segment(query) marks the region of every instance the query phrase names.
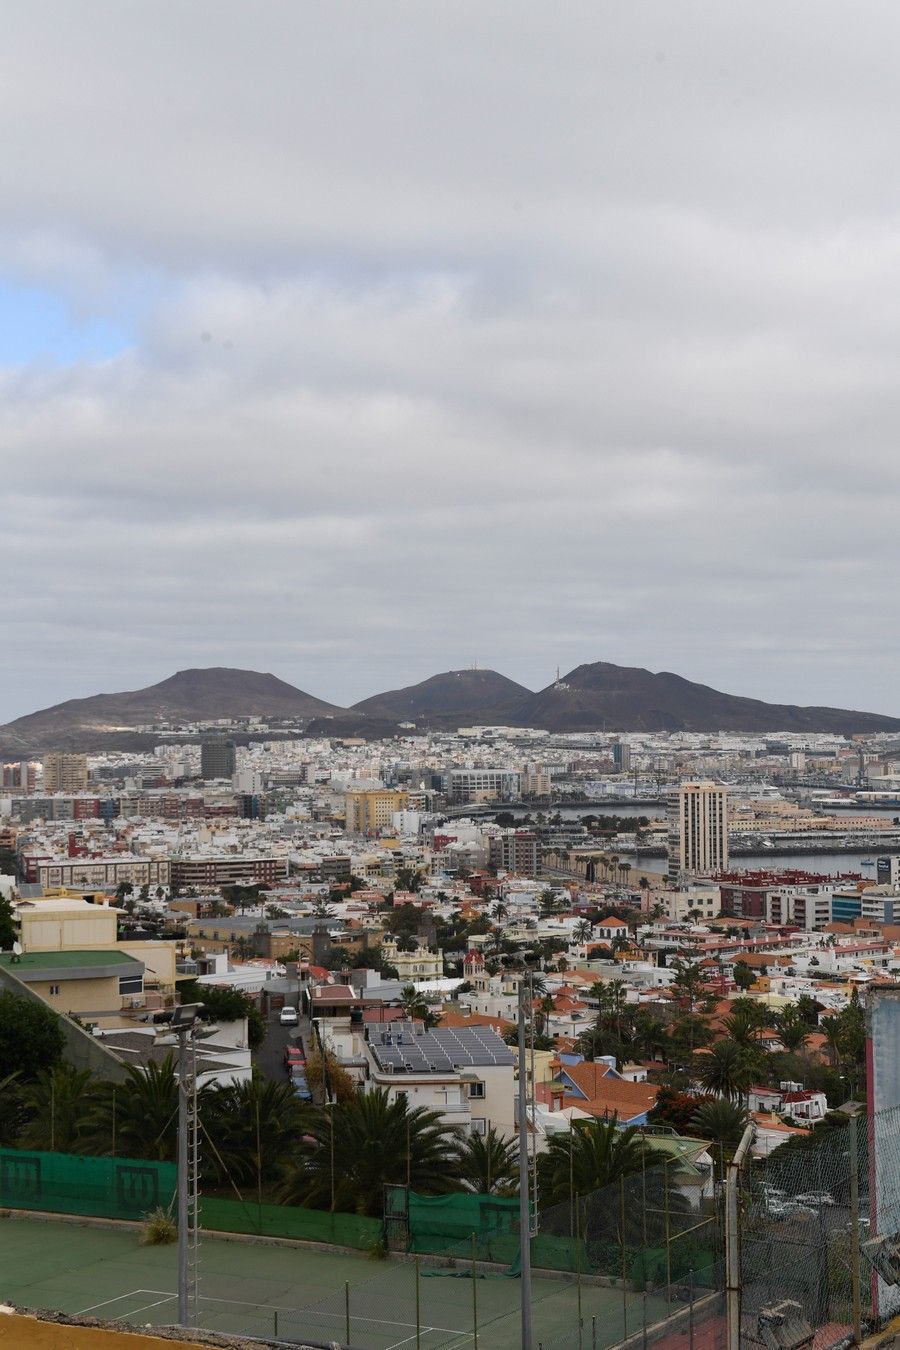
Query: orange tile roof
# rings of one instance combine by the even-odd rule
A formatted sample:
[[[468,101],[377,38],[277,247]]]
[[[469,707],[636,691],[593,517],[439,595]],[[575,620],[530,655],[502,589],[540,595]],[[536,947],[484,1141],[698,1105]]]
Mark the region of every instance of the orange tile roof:
[[[439,1025],[446,1028],[473,1027],[491,1027],[500,1034],[514,1026],[514,1022],[502,1018],[479,1014],[468,1016],[452,1011],[443,1013],[440,1019]]]
[[[631,1107],[630,1114],[650,1109],[656,1100],[659,1089],[649,1084],[633,1083],[611,1077],[609,1067],[601,1062],[584,1061],[580,1064],[562,1066],[562,1070],[591,1103],[602,1102],[609,1103],[613,1099]]]

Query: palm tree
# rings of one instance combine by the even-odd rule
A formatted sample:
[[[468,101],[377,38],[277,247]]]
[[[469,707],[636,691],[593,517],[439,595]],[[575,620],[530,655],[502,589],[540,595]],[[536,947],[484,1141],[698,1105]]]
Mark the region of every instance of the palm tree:
[[[492,917],[498,922],[508,916],[509,910],[507,904],[500,898],[494,905],[492,911]]]
[[[727,1098],[739,1098],[750,1087],[754,1074],[752,1057],[743,1046],[732,1040],[716,1041],[702,1057],[702,1063],[699,1067],[699,1079],[705,1090]]]
[[[202,1125],[207,1142],[211,1168],[221,1182],[254,1183],[258,1187],[277,1178],[303,1132],[306,1112],[294,1094],[290,1084],[267,1079],[255,1071],[251,1080],[211,1089],[204,1105]]]
[[[571,1195],[585,1196],[614,1184],[621,1178],[642,1171],[653,1149],[633,1125],[620,1130],[616,1119],[607,1120],[593,1119],[573,1122],[571,1131],[554,1133],[547,1139],[547,1149],[538,1162],[541,1205],[552,1205],[568,1201]]]
[[[485,1135],[470,1134],[460,1151],[458,1167],[460,1180],[466,1189],[479,1194],[494,1194],[508,1196],[518,1192],[518,1147],[497,1132],[491,1125]]]
[[[573,934],[574,941],[578,943],[585,944],[591,940],[593,933],[593,926],[588,919],[582,919],[575,927]]]
[[[820,1030],[824,1036],[832,1068],[837,1068],[840,1062],[843,1040],[843,1032],[839,1017],[835,1014],[822,1019],[819,1025]]]
[[[652,1059],[658,1049],[665,1047],[667,1038],[666,1029],[663,1022],[643,1010],[635,1019],[635,1030],[636,1042],[646,1059]]]
[[[736,1043],[746,1048],[756,1047],[758,1043],[758,1033],[769,1018],[763,1017],[762,1023],[757,1015],[749,1015],[741,1010],[723,1019],[722,1028],[730,1039]]]
[[[528,990],[533,998],[541,998],[545,996],[548,991],[545,977],[541,974],[528,972]]]
[[[118,1084],[106,1082],[98,1085],[97,1100],[89,1125],[86,1151],[159,1161],[174,1161],[176,1156],[178,1100],[178,1082],[173,1054],[169,1053],[161,1063],[150,1062],[146,1067],[127,1066],[125,1081]]]
[[[809,1040],[809,1025],[796,1006],[788,1005],[775,1019],[775,1025],[780,1039],[786,1051],[793,1053],[797,1053],[805,1047]]]
[[[355,1101],[315,1113],[297,1160],[289,1170],[280,1191],[281,1202],[376,1216],[382,1213],[385,1184],[407,1185],[418,1192],[440,1194],[455,1188],[460,1143],[458,1132],[444,1123],[439,1112],[421,1107],[410,1109],[404,1092],[391,1099],[388,1088],[357,1094]]]
[[[24,1121],[25,1115],[18,1084],[19,1072],[14,1072],[0,1079],[0,1147],[11,1147],[15,1144]]]
[[[98,1086],[89,1071],[78,1071],[70,1064],[63,1062],[48,1070],[41,1070],[33,1081],[22,1090],[21,1103],[30,1118],[25,1125],[19,1143],[26,1148],[72,1153],[80,1151],[87,1141],[93,1114],[98,1104]]]
[[[707,1139],[716,1146],[713,1151],[718,1178],[723,1175],[726,1162],[732,1157],[748,1123],[748,1113],[742,1105],[726,1098],[716,1098],[702,1103],[694,1114],[691,1124],[701,1138]]]
[[[427,1001],[421,993],[417,992],[413,984],[402,987],[401,994],[401,1003],[406,1017],[411,1021],[421,1021],[425,1024],[426,1030],[435,1024],[436,1019],[430,1011]]]
[[[554,1001],[551,995],[545,994],[539,1003],[538,1008],[534,1010],[533,1014],[535,1031],[538,1036],[543,1036],[546,1031],[548,1015],[554,1011]]]

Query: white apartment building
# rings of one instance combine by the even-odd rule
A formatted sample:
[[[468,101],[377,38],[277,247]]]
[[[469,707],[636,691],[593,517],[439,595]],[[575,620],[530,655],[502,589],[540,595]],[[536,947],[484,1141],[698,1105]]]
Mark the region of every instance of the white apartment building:
[[[511,1140],[515,1134],[515,1054],[490,1027],[438,1028],[424,1033],[411,1023],[394,1023],[384,1027],[371,1025],[363,1045],[369,1063],[364,1088],[386,1087],[392,1100],[403,1093],[412,1109],[420,1106],[440,1112],[447,1124],[459,1126],[464,1132],[485,1135],[490,1127]]]
[[[727,790],[709,781],[685,782],[669,795],[667,805],[668,833],[668,873],[670,881],[676,885],[683,876],[720,872],[728,868]]]
[[[655,891],[651,902],[662,910],[662,917],[671,922],[686,922],[696,915],[700,923],[718,916],[721,909],[721,894],[718,887],[698,887],[672,891]]]
[[[520,795],[521,776],[519,772],[497,768],[460,768],[449,770],[444,776],[446,794],[451,802],[457,803],[513,800]]]

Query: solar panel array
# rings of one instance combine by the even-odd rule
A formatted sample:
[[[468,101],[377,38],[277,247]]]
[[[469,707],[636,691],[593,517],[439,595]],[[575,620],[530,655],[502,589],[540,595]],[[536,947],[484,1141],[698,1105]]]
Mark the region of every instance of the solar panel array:
[[[418,1034],[410,1023],[393,1023],[390,1028],[370,1037],[370,1047],[380,1067],[395,1072],[451,1072],[457,1069],[474,1066],[512,1066],[515,1061],[511,1051],[490,1027],[440,1028]]]

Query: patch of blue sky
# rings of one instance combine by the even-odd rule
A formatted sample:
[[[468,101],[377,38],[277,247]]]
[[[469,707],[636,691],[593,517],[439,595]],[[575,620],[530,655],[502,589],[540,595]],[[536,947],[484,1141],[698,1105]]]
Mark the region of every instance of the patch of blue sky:
[[[134,334],[129,320],[119,315],[79,314],[65,299],[48,289],[18,285],[0,277],[0,365],[63,364],[110,359],[134,344]]]

